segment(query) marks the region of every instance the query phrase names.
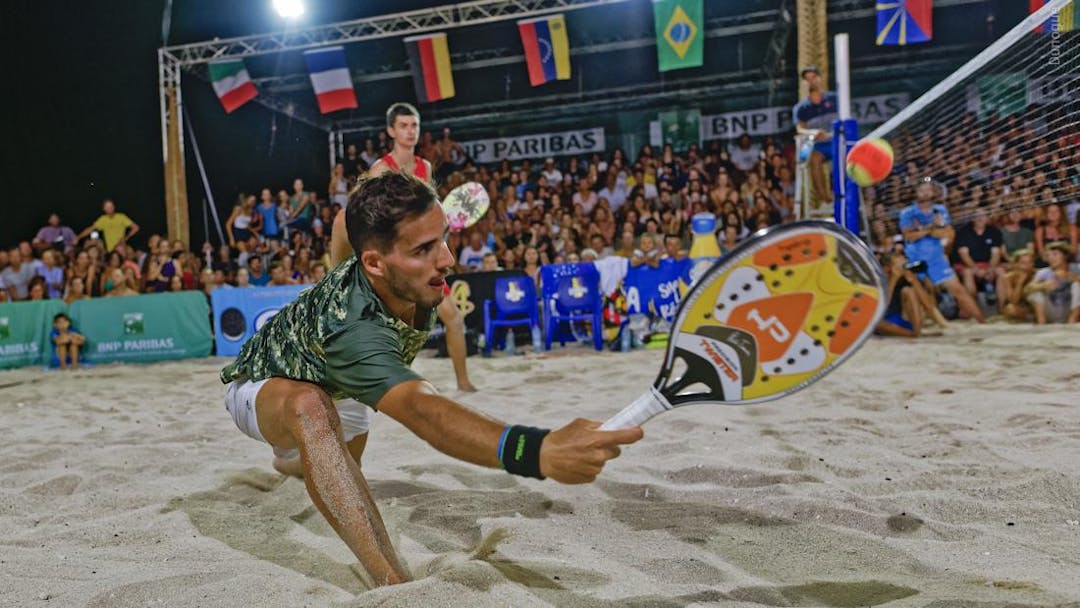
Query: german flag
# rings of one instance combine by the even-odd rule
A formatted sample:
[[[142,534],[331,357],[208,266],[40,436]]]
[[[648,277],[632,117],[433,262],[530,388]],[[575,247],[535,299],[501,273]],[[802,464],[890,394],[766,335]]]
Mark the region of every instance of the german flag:
[[[455,93],[446,33],[436,33],[427,35],[405,38],[405,43],[418,100],[422,103],[430,103],[454,97]]]

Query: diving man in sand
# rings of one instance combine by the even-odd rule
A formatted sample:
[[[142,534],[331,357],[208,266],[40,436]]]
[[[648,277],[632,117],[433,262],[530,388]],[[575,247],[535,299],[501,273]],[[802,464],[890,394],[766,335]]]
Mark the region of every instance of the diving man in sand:
[[[642,430],[598,431],[599,422],[579,419],[555,431],[503,424],[444,397],[409,367],[431,329],[453,258],[445,243],[446,219],[432,187],[413,176],[392,172],[364,181],[350,194],[346,217],[347,233],[354,255],[334,268],[325,278],[275,315],[246,343],[237,359],[220,373],[226,388],[225,406],[241,431],[280,450],[299,450],[299,461],[282,458],[281,468],[298,465],[312,501],[360,561],[376,584],[392,584],[411,580],[393,548],[359,466],[367,435],[369,413],[362,403],[393,418],[439,450],[458,459],[520,475],[572,483],[593,482],[607,461],[620,455],[620,446],[640,440]]]

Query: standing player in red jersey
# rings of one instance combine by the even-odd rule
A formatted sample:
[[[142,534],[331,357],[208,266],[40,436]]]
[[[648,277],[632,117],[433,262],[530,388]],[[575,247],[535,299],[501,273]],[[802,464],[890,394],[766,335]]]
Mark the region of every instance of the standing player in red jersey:
[[[391,105],[387,111],[387,133],[394,142],[392,151],[378,159],[368,171],[368,177],[374,177],[389,171],[398,171],[415,176],[428,183],[432,183],[432,167],[430,162],[414,154],[420,131],[420,116],[418,110],[409,103],[399,102]],[[444,298],[437,308],[438,315],[446,330],[447,350],[452,361],[459,390],[470,392],[477,391],[468,378],[466,358],[467,354],[464,333],[464,319],[451,298]],[[353,252],[346,236],[344,208],[336,217],[330,251],[332,265],[336,265],[349,257]],[[449,295],[449,286],[445,286],[445,295]]]

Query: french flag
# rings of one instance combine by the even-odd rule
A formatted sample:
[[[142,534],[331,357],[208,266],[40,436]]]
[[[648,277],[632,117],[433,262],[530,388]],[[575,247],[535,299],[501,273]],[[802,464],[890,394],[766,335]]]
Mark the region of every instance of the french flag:
[[[313,88],[316,94],[320,112],[324,114],[344,109],[358,108],[358,104],[353,88],[346,60],[344,47],[336,46],[307,51],[303,53],[308,69]]]

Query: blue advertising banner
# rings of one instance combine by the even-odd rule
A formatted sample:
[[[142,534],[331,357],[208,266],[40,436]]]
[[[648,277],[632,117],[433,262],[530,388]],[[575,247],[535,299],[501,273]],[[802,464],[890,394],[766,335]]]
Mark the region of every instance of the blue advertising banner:
[[[226,289],[216,289],[211,294],[211,306],[213,311],[216,352],[218,356],[237,356],[243,344],[268,320],[283,307],[294,300],[307,286],[254,287]]]
[[[629,269],[623,285],[626,298],[628,314],[645,314],[671,321],[676,314],[680,300],[680,281],[690,265],[690,260],[686,259],[680,261],[666,259],[661,261],[659,267],[655,268],[643,265]]]

